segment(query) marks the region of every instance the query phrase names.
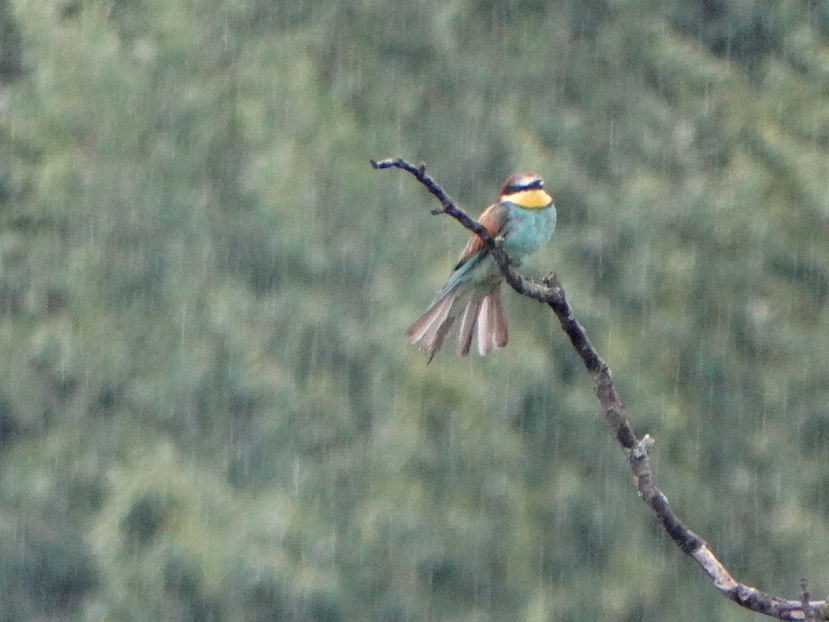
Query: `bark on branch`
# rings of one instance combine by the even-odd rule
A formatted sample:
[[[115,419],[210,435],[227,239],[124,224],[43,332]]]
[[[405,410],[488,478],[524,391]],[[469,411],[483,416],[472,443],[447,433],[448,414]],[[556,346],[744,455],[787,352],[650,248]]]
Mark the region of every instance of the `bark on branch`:
[[[695,559],[723,595],[747,609],[783,620],[829,620],[829,604],[828,600],[810,601],[804,581],[801,597],[793,601],[775,596],[736,581],[704,540],[685,525],[671,508],[667,499],[656,484],[653,469],[647,453],[653,442],[649,435],[637,437],[625,413],[625,409],[615,390],[610,369],[591,345],[584,329],[576,319],[566,299],[564,290],[554,272],[549,273],[540,284],[524,278],[512,269],[507,253],[497,244],[484,227],[456,206],[443,190],[425,171],[425,165],[416,166],[400,158],[369,161],[375,169],[397,168],[409,172],[434,195],[441,204],[441,208],[432,210],[433,214],[448,214],[482,238],[494,257],[507,282],[518,292],[548,305],[553,311],[593,380],[595,391],[605,418],[618,443],[622,446],[635,479],[639,495],[651,509],[665,531],[684,553]]]

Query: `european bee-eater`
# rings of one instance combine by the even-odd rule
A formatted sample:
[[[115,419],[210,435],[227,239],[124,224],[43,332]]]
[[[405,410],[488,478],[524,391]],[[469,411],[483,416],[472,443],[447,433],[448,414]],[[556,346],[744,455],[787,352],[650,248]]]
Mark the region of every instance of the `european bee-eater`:
[[[507,325],[500,293],[502,275],[494,259],[479,236],[473,234],[446,284],[427,310],[405,331],[411,343],[420,342],[419,348],[429,353],[429,362],[438,351],[458,316],[461,316],[459,335],[459,355],[466,356],[469,352],[473,337],[477,333],[477,349],[481,356],[491,353],[492,345],[503,348],[508,340]],[[541,176],[527,172],[514,175],[507,179],[501,190],[498,200],[483,211],[478,220],[494,238],[502,243],[514,265],[519,265],[522,258],[551,238],[556,224],[556,212],[553,197],[544,190]]]

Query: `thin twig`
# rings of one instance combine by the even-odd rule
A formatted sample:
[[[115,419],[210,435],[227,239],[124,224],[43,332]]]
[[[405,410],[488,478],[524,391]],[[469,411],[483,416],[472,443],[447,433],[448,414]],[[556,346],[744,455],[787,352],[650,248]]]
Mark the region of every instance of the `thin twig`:
[[[575,318],[557,276],[552,272],[539,284],[523,277],[513,270],[507,254],[482,225],[458,208],[442,189],[425,171],[425,165],[415,166],[400,158],[370,161],[375,169],[398,168],[411,173],[437,198],[442,208],[431,213],[451,215],[468,229],[482,238],[486,246],[495,258],[507,282],[519,293],[533,298],[550,306],[592,378],[605,420],[625,452],[640,495],[644,501],[652,510],[665,531],[683,552],[695,559],[721,593],[746,609],[784,620],[829,620],[829,603],[825,601],[810,601],[804,586],[800,600],[790,600],[774,596],[736,581],[702,538],[685,526],[669,505],[668,500],[656,484],[653,470],[647,452],[653,441],[648,434],[638,439],[626,415],[624,407],[615,390],[610,369],[591,345],[584,329]]]

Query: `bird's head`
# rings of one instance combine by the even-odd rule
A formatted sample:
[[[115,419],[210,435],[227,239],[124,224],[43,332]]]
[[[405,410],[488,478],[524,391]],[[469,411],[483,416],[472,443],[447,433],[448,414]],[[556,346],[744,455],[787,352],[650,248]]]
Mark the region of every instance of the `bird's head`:
[[[543,179],[537,174],[530,172],[516,174],[508,178],[502,188],[500,195],[500,202],[508,202],[524,208],[538,208],[547,207],[553,203],[553,197],[546,192],[543,187]]]

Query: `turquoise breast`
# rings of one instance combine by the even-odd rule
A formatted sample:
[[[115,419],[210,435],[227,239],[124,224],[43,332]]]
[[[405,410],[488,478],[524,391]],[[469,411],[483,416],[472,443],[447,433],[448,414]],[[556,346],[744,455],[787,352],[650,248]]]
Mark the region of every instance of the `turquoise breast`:
[[[510,254],[514,260],[519,259],[522,255],[530,253],[549,240],[554,232],[556,223],[556,210],[554,205],[544,208],[527,209],[508,203],[509,215],[506,226],[502,234],[504,241],[504,247]]]

